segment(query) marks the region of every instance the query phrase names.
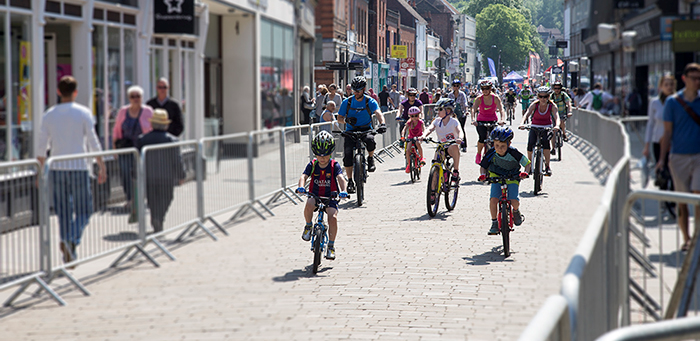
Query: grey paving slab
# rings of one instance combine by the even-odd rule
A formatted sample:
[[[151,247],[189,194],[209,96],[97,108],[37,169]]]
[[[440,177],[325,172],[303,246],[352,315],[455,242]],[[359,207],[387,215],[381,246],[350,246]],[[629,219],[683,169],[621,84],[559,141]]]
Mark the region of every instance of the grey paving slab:
[[[280,339],[485,340],[515,340],[548,296],[559,291],[561,277],[600,199],[603,188],[589,170],[588,161],[570,145],[564,147],[564,161],[551,163],[555,175],[544,180],[543,196],[532,197],[532,179],[521,183],[522,211],[527,221],[511,235],[513,254],[505,260],[500,252],[502,238],[485,234],[490,224],[488,209],[489,187],[475,182],[479,172],[474,162],[476,134],[472,127],[468,132],[469,149],[461,161],[462,185],[456,211],[448,212],[442,206],[436,218],[428,218],[425,206],[425,180],[411,185],[400,158],[386,160],[369,179],[365,205],[356,208],[354,199],[342,204],[336,261],[323,261],[319,274],[312,276],[309,267],[313,257],[308,244],[300,239],[303,222],[301,207],[282,202],[273,209],[275,216],[264,221],[252,216],[226,227],[232,235],[215,242],[201,236],[175,249],[176,263],[159,256],[161,267],[157,269],[140,259],[119,269],[100,272],[105,263],[92,263],[76,268],[75,275],[84,280],[93,295],[86,297],[72,289],[63,278],[54,283],[69,305],[61,308],[48,299],[23,297],[16,308],[1,310],[2,339],[225,339],[276,340]],[[515,146],[524,151],[527,133],[516,132]]]

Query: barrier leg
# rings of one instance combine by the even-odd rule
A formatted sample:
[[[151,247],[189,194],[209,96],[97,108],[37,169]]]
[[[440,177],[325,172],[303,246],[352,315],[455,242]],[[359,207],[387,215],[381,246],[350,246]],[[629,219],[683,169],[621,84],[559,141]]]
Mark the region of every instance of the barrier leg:
[[[303,202],[303,199],[294,191],[288,188],[286,190],[290,191],[294,197],[300,201],[301,202]]]
[[[210,217],[209,216],[208,220],[211,221],[214,226],[224,234],[227,236],[230,234],[217,222],[217,221]]]
[[[290,196],[287,192],[287,188],[283,189],[281,193],[289,199],[294,205],[298,205],[298,203],[294,200],[292,196]]]
[[[264,204],[259,200],[257,200],[257,203],[263,207],[271,216],[275,216],[275,214],[270,210],[268,206]],[[252,205],[251,206],[252,208]]]
[[[177,242],[178,242],[182,241],[182,237],[188,233],[194,225],[195,224],[191,224],[179,235],[178,236],[175,240]]]
[[[130,247],[121,254],[121,255],[109,266],[113,268],[115,267],[132,251],[134,247],[132,247],[134,246]]]
[[[176,258],[170,253],[168,249],[163,246],[157,239],[158,238],[153,238],[149,241],[151,242],[167,256],[172,261],[176,261]]]
[[[68,272],[67,272],[65,268],[58,270],[74,285],[86,296],[90,296],[90,292],[74,277]]]
[[[28,281],[23,284],[4,302],[3,307],[10,307],[15,300],[30,286],[33,280],[40,286],[39,292],[44,289],[60,306],[65,306],[66,302],[38,275],[34,276],[31,281]]]

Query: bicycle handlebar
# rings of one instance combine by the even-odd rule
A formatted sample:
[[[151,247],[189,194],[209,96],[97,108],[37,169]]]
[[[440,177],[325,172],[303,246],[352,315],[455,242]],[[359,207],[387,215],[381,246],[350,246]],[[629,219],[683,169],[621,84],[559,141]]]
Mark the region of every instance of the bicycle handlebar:
[[[427,139],[423,139],[423,141],[429,142],[437,144],[448,145],[456,144],[458,143],[454,140],[453,140],[442,142],[434,140],[431,138],[425,138]]]
[[[338,196],[338,192],[331,192],[331,196],[329,197],[321,197],[309,192],[305,192],[305,193],[308,197],[316,199],[317,201],[321,201],[327,204],[330,200],[334,200],[349,199],[350,195],[347,196],[347,198],[342,198]]]
[[[493,177],[488,177],[483,181],[490,183],[499,183],[509,181],[520,181],[524,178],[521,178],[519,174],[515,174],[517,175],[509,175]]]

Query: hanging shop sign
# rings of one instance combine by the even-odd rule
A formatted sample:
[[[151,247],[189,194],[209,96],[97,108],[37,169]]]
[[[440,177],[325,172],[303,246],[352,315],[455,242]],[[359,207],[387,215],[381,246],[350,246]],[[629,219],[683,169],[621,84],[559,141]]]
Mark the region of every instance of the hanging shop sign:
[[[195,34],[194,20],[195,18],[194,5],[194,0],[156,0],[154,8],[154,33],[159,34]]]
[[[391,57],[393,58],[397,58],[404,59],[408,57],[407,52],[407,46],[405,45],[392,45],[391,48]]]
[[[672,50],[675,52],[693,52],[700,51],[700,20],[682,20],[682,21],[673,21],[673,27]]]

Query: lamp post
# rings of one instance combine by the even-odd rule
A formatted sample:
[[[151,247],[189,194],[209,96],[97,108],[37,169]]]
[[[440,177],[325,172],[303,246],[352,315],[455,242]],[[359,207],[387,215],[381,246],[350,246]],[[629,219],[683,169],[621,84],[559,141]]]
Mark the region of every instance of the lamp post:
[[[499,86],[502,82],[503,76],[502,78],[501,54],[502,50],[498,49],[497,45],[492,45],[491,48],[497,50],[498,54],[496,71],[499,84]]]

